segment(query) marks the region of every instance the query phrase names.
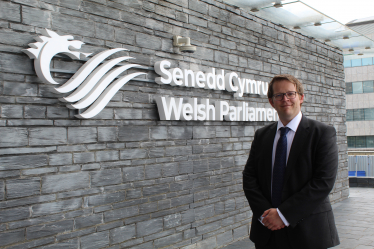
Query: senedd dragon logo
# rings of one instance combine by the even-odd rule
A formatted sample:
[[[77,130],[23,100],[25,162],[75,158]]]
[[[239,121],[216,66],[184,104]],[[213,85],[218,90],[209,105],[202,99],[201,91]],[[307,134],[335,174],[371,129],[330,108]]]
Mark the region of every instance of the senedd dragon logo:
[[[134,57],[124,56],[105,61],[110,56],[118,52],[128,50],[123,48],[117,48],[101,52],[91,58],[83,65],[79,69],[66,83],[54,88],[59,93],[71,93],[67,96],[59,99],[64,102],[68,102],[67,107],[71,109],[86,109],[75,117],[87,119],[91,118],[100,113],[122,86],[135,77],[146,73],[137,72],[125,75],[116,79],[119,75],[131,68],[141,66],[137,64],[130,64],[122,66],[116,66],[121,62]],[[82,59],[92,55],[89,53],[83,53],[75,51],[71,51],[70,48],[80,49],[83,42],[76,40],[70,35],[59,36],[56,32],[46,29],[44,29],[41,36],[34,38],[37,42],[29,44],[30,48],[22,50],[32,59],[34,59],[34,64],[36,75],[46,83],[55,84],[59,84],[52,78],[50,70],[50,63],[53,57],[57,54],[62,53],[73,59]]]

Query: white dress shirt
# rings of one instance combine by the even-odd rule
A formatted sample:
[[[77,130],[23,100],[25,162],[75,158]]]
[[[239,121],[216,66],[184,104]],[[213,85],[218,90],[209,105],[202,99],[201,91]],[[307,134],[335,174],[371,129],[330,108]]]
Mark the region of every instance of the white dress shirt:
[[[286,136],[287,138],[287,149],[286,162],[288,162],[288,158],[289,154],[295,134],[300,123],[302,116],[301,112],[299,112],[299,114],[292,119],[286,126],[286,127],[290,128],[290,129]],[[280,128],[284,127],[284,126],[280,120],[278,120],[277,131],[274,139],[272,157],[272,170],[273,172],[275,157],[277,144],[280,137]],[[278,208],[277,207],[277,211],[280,217],[286,226],[289,226],[289,224]]]

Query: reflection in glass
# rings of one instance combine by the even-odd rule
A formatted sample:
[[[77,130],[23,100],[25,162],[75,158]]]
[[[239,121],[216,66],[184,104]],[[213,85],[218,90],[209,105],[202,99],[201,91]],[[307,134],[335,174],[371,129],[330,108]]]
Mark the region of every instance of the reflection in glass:
[[[347,137],[347,140],[348,148],[374,148],[374,136],[350,136],[352,137]]]
[[[374,108],[368,108],[364,109],[350,109],[346,110],[346,121],[364,121],[362,120],[369,121],[373,121],[374,119]]]
[[[367,148],[374,148],[374,136],[367,136],[366,139]]]
[[[373,65],[373,61],[372,57],[368,58],[363,58],[362,61],[362,66]]]
[[[374,109],[370,108],[366,109],[364,109],[364,114],[365,118],[363,119],[368,120],[374,120]]]
[[[355,139],[355,147],[358,148],[366,148],[366,136],[357,136]]]
[[[353,110],[346,110],[346,120],[349,121],[353,121],[354,120],[353,117]]]
[[[373,90],[373,81],[364,81],[363,84],[363,93],[369,93],[373,92],[374,88]]]
[[[353,120],[357,121],[361,121],[364,120],[364,109],[355,109],[357,110],[353,110]]]
[[[350,67],[351,67],[351,60],[344,60],[344,66],[345,68]]]
[[[348,148],[355,148],[355,137],[347,137]]]
[[[362,64],[361,59],[353,59],[352,61],[351,59],[352,67],[362,66]]]
[[[346,83],[346,94],[352,94],[353,92],[352,87],[352,83]]]
[[[363,93],[362,84],[362,82],[353,82],[352,85],[352,90],[353,94],[362,93]]]

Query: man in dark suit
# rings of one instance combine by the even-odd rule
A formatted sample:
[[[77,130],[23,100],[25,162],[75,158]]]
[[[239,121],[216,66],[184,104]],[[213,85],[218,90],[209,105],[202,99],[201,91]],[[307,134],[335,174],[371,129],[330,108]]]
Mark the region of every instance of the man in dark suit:
[[[243,188],[253,213],[250,236],[257,249],[324,249],[338,245],[339,241],[332,210],[328,195],[334,186],[338,165],[338,151],[336,143],[336,133],[334,128],[319,122],[306,118],[301,112],[301,106],[304,100],[304,93],[302,84],[294,77],[290,75],[276,75],[269,84],[268,97],[270,103],[278,113],[279,121],[264,127],[256,131],[247,163],[243,172]]]

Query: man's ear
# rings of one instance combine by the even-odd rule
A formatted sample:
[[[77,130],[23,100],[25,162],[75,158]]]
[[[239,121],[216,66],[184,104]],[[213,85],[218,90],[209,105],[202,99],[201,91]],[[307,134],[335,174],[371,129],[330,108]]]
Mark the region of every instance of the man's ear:
[[[274,108],[273,98],[272,100],[272,98],[268,98],[268,100],[272,107]]]
[[[304,100],[304,94],[300,95],[300,104],[302,104]]]

